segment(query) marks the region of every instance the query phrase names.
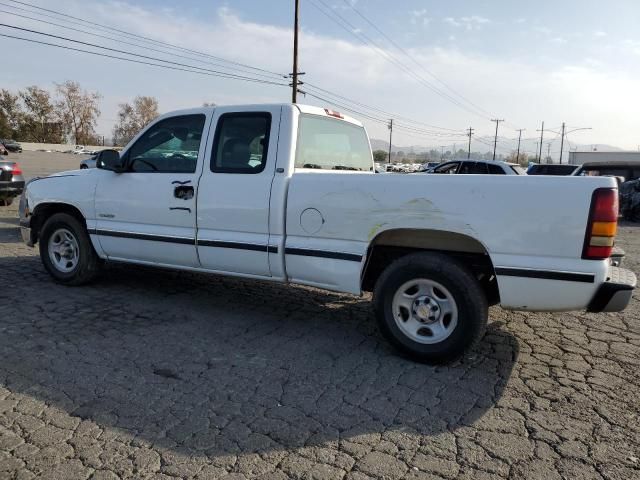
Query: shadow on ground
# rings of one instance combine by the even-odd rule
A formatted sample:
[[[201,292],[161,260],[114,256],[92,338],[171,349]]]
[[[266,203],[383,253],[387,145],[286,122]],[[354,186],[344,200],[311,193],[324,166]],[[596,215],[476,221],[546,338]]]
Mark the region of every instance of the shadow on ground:
[[[80,417],[143,439],[155,445],[186,454],[213,456],[293,448],[394,430],[408,434],[433,435],[473,423],[499,400],[518,354],[518,341],[496,323],[490,324],[486,338],[472,355],[453,365],[434,367],[414,363],[396,355],[377,332],[367,299],[332,294],[311,289],[201,275],[122,266],[110,267],[99,282],[84,288],[63,287],[52,283],[34,256],[0,257],[0,280],[12,289],[0,289],[0,383],[10,390],[26,394]]]

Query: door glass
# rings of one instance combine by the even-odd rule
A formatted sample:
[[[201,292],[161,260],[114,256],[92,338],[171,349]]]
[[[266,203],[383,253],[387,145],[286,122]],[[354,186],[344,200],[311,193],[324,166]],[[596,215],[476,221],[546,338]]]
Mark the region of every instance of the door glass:
[[[453,163],[448,163],[438,167],[434,170],[434,173],[443,174],[455,174],[457,168],[459,164],[459,162],[451,162]]]
[[[492,164],[488,164],[488,170],[489,174],[492,174],[505,175],[503,168],[498,165]]]
[[[200,145],[206,117],[202,114],[196,114],[172,117],[162,120],[151,127],[140,137],[127,153],[127,162],[129,170],[135,172],[168,173],[195,173]]]
[[[265,169],[268,152],[269,135],[271,123],[271,114],[264,112],[246,112],[241,113],[229,113],[219,117],[213,149],[213,156],[211,162],[211,171],[221,173],[239,173],[252,174],[259,173]]]

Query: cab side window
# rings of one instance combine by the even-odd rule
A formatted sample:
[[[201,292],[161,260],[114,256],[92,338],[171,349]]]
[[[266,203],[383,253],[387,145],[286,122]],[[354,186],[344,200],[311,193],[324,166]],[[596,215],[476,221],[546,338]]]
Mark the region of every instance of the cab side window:
[[[211,171],[221,173],[235,173],[254,174],[262,172],[265,168],[268,152],[269,136],[271,125],[271,115],[266,112],[244,112],[224,114],[218,120],[212,153],[211,166]]]
[[[167,118],[158,122],[147,130],[126,153],[126,160],[129,171],[136,172],[163,173],[195,173],[197,162],[206,116],[202,114],[194,114]]]

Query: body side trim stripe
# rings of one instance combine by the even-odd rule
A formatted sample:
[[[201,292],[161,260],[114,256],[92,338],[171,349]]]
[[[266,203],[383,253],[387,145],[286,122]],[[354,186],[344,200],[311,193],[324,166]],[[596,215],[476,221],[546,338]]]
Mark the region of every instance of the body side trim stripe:
[[[291,255],[304,256],[311,256],[316,257],[343,260],[359,262],[362,260],[362,255],[346,253],[342,252],[336,252],[316,250],[310,249],[294,248],[287,247],[285,250],[285,254]]]
[[[193,238],[164,236],[152,234],[146,234],[95,229],[88,229],[88,234],[114,237],[135,239],[192,245],[196,246],[196,240]],[[278,247],[276,246],[237,242],[206,240],[197,240],[197,246],[227,248],[247,250],[258,251],[264,251],[270,253],[278,253]]]
[[[496,267],[495,270],[496,275],[521,277],[543,279],[574,282],[589,283],[595,283],[595,275],[593,274],[569,272],[551,271],[504,267]]]

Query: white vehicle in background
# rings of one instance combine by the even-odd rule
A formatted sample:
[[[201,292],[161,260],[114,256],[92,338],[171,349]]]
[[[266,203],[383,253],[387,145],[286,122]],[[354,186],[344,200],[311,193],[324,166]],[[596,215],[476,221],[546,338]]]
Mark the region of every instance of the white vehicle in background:
[[[539,311],[620,311],[627,306],[637,281],[633,273],[611,265],[610,258],[617,226],[617,189],[613,178],[537,177],[514,175],[374,175],[372,153],[367,133],[359,122],[330,110],[301,105],[279,104],[197,108],[165,114],[146,127],[119,155],[114,149],[100,152],[96,168],[72,171],[30,181],[22,194],[19,211],[22,235],[28,246],[38,244],[43,265],[57,283],[80,286],[94,279],[105,260],[305,285],[358,295],[371,291],[379,328],[391,344],[418,361],[441,362],[456,359],[483,337],[490,305],[499,304],[505,309]],[[521,214],[518,205],[536,204],[536,221]]]
[[[96,154],[92,156],[81,160],[79,168],[81,169],[96,168],[96,164],[97,154]]]

